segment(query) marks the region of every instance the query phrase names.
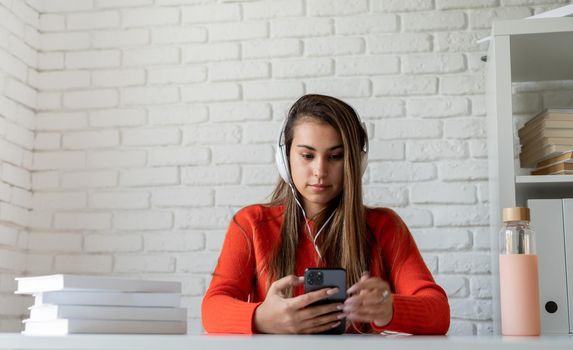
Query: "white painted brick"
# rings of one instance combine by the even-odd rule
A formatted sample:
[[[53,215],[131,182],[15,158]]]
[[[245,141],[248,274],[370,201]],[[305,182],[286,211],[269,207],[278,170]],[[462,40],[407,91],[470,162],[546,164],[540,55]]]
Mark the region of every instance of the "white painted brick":
[[[15,80],[11,79],[6,79],[5,95],[11,98],[16,101],[21,103],[28,107],[33,108],[36,106],[37,92],[32,88]]]
[[[70,3],[66,0],[42,0],[42,2],[40,5],[43,12],[74,12],[86,10],[90,10],[94,7],[93,0],[77,0]]]
[[[250,40],[242,43],[243,51],[242,50],[244,59],[259,58],[274,58],[298,56],[302,53],[302,48],[301,41],[297,39],[272,39],[270,40]],[[344,40],[344,38],[340,38],[338,39]]]
[[[115,90],[107,89],[103,89],[99,90],[89,90],[68,92],[64,93],[63,100],[64,106],[71,109],[101,108],[110,107],[115,107],[118,103],[118,95]]]
[[[260,21],[254,22],[238,22],[219,24],[208,24],[209,36],[209,41],[234,41],[267,38],[269,34],[268,26],[267,23]]]
[[[410,198],[412,203],[421,204],[433,204],[437,203],[446,204],[450,203],[463,204],[471,204],[476,203],[477,199],[475,186],[470,184],[462,183],[425,183],[423,184],[413,184],[410,193]]]
[[[212,147],[213,163],[216,164],[248,164],[267,163],[274,160],[274,153],[272,149],[269,145],[252,145],[243,144],[239,145],[218,145]]]
[[[480,299],[488,299],[492,298],[492,278],[489,276],[471,276],[470,281],[471,291],[472,297]]]
[[[134,9],[124,10],[122,13],[122,25],[125,27],[143,27],[159,25],[174,24],[179,22],[179,10],[176,8],[142,8],[140,9]]]
[[[19,252],[1,249],[0,260],[0,268],[8,270],[22,270],[25,265],[25,254]],[[3,314],[5,311],[3,307]]]
[[[106,8],[129,7],[138,7],[144,5],[149,5],[153,3],[153,0],[96,0],[97,7],[100,8]]]
[[[346,98],[370,96],[372,91],[370,79],[355,78],[335,79],[329,79],[311,80],[306,83],[307,93],[313,93],[336,96],[340,98]]]
[[[378,141],[374,142],[370,141],[369,144],[369,150],[368,157],[369,161],[378,160],[405,160],[405,146],[404,142],[394,141]]]
[[[271,37],[301,37],[324,36],[329,35],[333,33],[333,20],[329,18],[303,18],[285,19],[281,18],[271,22]]]
[[[461,116],[469,114],[469,106],[468,99],[464,97],[432,97],[430,98],[408,98],[406,102],[407,114],[413,117],[435,118]]]
[[[220,206],[245,206],[251,204],[268,202],[270,199],[270,195],[272,191],[272,187],[266,186],[252,186],[248,187],[244,186],[235,186],[233,187],[221,187],[216,189],[215,198],[215,205]]]
[[[168,145],[179,144],[181,140],[180,130],[174,128],[164,128],[160,129],[128,129],[122,131],[122,144],[133,146],[150,145]]]
[[[23,151],[20,147],[14,145],[0,138],[0,159],[14,164],[19,166],[22,165],[24,156]]]
[[[436,222],[436,226],[457,226],[480,225],[489,225],[489,215],[488,208],[484,206],[476,206],[457,206],[435,207],[433,209]]]
[[[436,77],[427,76],[403,75],[401,76],[393,76],[381,77],[372,79],[374,87],[374,95],[379,96],[389,95],[392,96],[405,96],[435,94],[437,91],[438,82]]]
[[[90,126],[99,127],[128,126],[137,126],[145,124],[146,118],[146,114],[145,110],[133,109],[111,109],[109,110],[102,110],[90,112],[89,120]]]
[[[207,68],[200,66],[188,66],[183,68],[176,67],[162,68],[153,68],[148,70],[147,80],[149,84],[160,84],[205,82],[207,78]]]
[[[366,205],[389,207],[405,206],[408,202],[408,197],[406,188],[396,187],[392,187],[369,185],[364,193],[364,201]]]
[[[381,164],[377,163],[369,165],[370,168],[371,180],[374,183],[403,182],[424,181],[436,179],[436,168],[434,164],[428,163],[391,162],[386,162]]]
[[[243,127],[243,135],[242,139],[244,143],[252,144],[255,143],[275,143],[277,136],[278,132],[282,124],[275,122],[257,122],[255,123],[245,123]]]
[[[179,49],[175,47],[168,47],[164,48],[153,48],[135,49],[123,50],[123,66],[144,66],[164,64],[173,64],[179,62]]]
[[[440,92],[444,94],[456,95],[471,94],[482,94],[485,90],[484,83],[485,85],[485,80],[483,75],[458,75],[456,76],[444,76],[440,78]]]
[[[87,162],[89,168],[99,168],[122,167],[131,167],[144,166],[146,159],[146,153],[142,151],[101,151],[97,152],[89,152]]]
[[[7,48],[10,53],[28,65],[28,66],[35,67],[37,60],[37,53],[36,49],[39,45],[36,43],[34,43],[34,48],[30,47],[26,40],[30,40],[39,42],[39,33],[35,32],[32,28],[26,31],[24,41],[19,38],[9,35],[8,40]]]
[[[241,130],[239,126],[235,125],[195,125],[184,128],[184,144],[216,144],[221,143],[226,144],[235,143],[239,143],[241,136]]]
[[[144,235],[144,245],[146,251],[155,252],[179,252],[177,251],[187,252],[201,250],[205,247],[205,239],[203,233],[175,233],[163,234],[154,233]]]
[[[469,296],[469,292],[468,281],[466,277],[458,276],[453,276],[441,275],[436,278],[436,282],[444,289],[449,298],[465,298]]]
[[[119,143],[119,134],[117,130],[98,130],[94,131],[74,132],[63,134],[63,147],[69,149],[80,149],[101,148],[105,148],[117,146]]]
[[[43,14],[39,14],[39,27],[43,32],[58,31],[64,31],[65,27],[65,23],[66,17],[60,14],[45,14],[41,13]]]
[[[237,60],[240,56],[240,47],[238,43],[209,43],[207,44],[200,44],[187,46],[182,49],[182,57],[183,63],[192,63],[209,62],[229,60]]]
[[[309,15],[313,17],[316,16],[328,16],[326,17],[341,15],[350,15],[368,12],[368,0],[307,0],[307,7]]]
[[[355,37],[338,37],[334,38],[328,37],[326,38],[309,38],[304,40],[304,49],[306,56],[312,57],[321,56],[331,56],[350,55],[363,53],[365,49],[364,39]]]
[[[143,241],[141,236],[137,235],[89,235],[84,238],[84,250],[87,252],[99,252],[103,253],[108,252],[131,252],[140,251],[143,247]]]
[[[479,253],[462,252],[458,253],[449,253],[439,256],[440,268],[440,272],[445,273],[483,274],[492,272],[490,268],[491,256],[486,253]]]
[[[434,44],[436,47],[436,51],[464,52],[479,51],[483,51],[483,48],[476,41],[491,34],[489,31],[475,31],[465,31],[455,32],[457,31],[441,32],[437,33],[434,40]]]
[[[100,230],[109,229],[111,226],[111,214],[107,213],[85,213],[76,212],[72,213],[55,213],[54,220],[54,225],[56,229],[85,230]]]
[[[11,187],[10,203],[25,209],[32,209],[32,194],[29,190],[25,190],[17,187]]]
[[[512,95],[512,112],[515,114],[528,114],[526,113],[536,114],[536,112],[540,110],[541,102],[541,96],[537,93],[520,93]]]
[[[81,112],[56,112],[54,113],[38,113],[36,129],[40,131],[45,130],[51,131],[52,130],[64,130],[81,129],[87,127],[87,117],[85,113]]]
[[[26,64],[20,61],[20,60],[4,51],[0,51],[0,69],[2,69],[6,75],[8,74],[21,80],[25,80],[26,78],[28,68]],[[4,84],[1,84],[2,90],[4,92]]]
[[[485,158],[488,156],[487,141],[485,140],[470,140],[469,143],[470,151],[470,155],[475,158]]]
[[[162,148],[150,150],[149,155],[148,165],[153,166],[178,165],[204,165],[209,163],[210,153],[208,148],[190,147],[183,148]]]
[[[96,31],[92,33],[93,37],[93,48],[113,48],[117,47],[120,48],[136,46],[142,46],[149,43],[149,39],[150,35],[148,29],[126,29],[128,30],[114,31]]]
[[[218,255],[213,253],[199,252],[195,252],[178,258],[178,263],[177,270],[180,272],[205,273],[212,273],[217,263]]]
[[[120,174],[120,185],[130,187],[147,186],[170,185],[179,183],[179,176],[177,168],[169,167],[164,167],[162,168],[132,169],[126,170],[122,170]]]
[[[135,87],[123,89],[121,96],[122,104],[129,105],[161,104],[168,104],[176,102],[179,100],[179,90],[175,87]]]
[[[222,248],[226,233],[225,231],[208,231],[205,233],[206,237],[206,250],[211,251],[215,251],[219,252]]]
[[[25,127],[29,129],[34,129],[36,125],[34,114],[34,110],[21,105],[5,97],[0,95],[0,112],[6,120],[10,120],[17,124]]]
[[[386,0],[384,1],[374,1],[372,5],[375,12],[400,12],[413,11],[428,10],[433,8],[433,0]]]
[[[8,163],[2,163],[2,169],[1,178],[4,182],[27,189],[31,189],[31,175],[29,170],[14,166]]]
[[[401,15],[404,30],[409,31],[431,31],[462,29],[466,27],[466,18],[464,12],[452,11],[447,11],[435,12],[427,13],[410,13]]]
[[[444,136],[448,138],[469,139],[482,138],[486,138],[486,127],[484,118],[480,118],[478,119],[462,119],[450,120],[444,121]]]
[[[490,29],[492,25],[493,19],[497,20],[520,19],[528,17],[532,15],[531,9],[523,7],[524,8],[511,7],[509,8],[504,8],[481,10],[475,10],[470,13],[470,23],[472,29]]]
[[[69,71],[41,72],[38,75],[38,87],[43,90],[57,90],[86,87],[90,85],[90,73],[86,71]]]
[[[30,229],[51,229],[53,224],[52,223],[53,221],[52,214],[47,212],[32,211],[28,216],[28,221],[27,225],[28,225]]]
[[[404,139],[437,138],[441,136],[442,122],[437,120],[395,119],[390,119],[386,120],[381,120],[376,122],[375,127],[376,130],[375,137],[387,140],[390,139]]]
[[[362,119],[373,119],[395,117],[399,117],[404,116],[404,103],[402,99],[398,98],[360,98],[356,99],[347,99],[346,102],[352,105]]]
[[[270,64],[266,62],[248,62],[230,62],[214,63],[209,66],[210,78],[213,81],[232,81],[254,79],[262,79],[270,77]]]
[[[66,172],[61,175],[61,186],[66,189],[75,188],[90,188],[113,187],[117,185],[118,179],[117,171],[90,171],[88,172]]]
[[[404,57],[403,64],[403,71],[406,73],[451,73],[463,71],[467,68],[466,67],[464,56],[460,54],[425,54],[421,55],[409,55]]]
[[[86,160],[84,152],[73,152],[50,152],[34,153],[33,166],[33,170],[65,169],[84,168]]]
[[[31,130],[9,122],[5,122],[6,140],[10,141],[16,145],[28,150],[30,150],[33,148],[34,138],[34,134]]]
[[[304,4],[302,0],[277,0],[275,1],[269,1],[247,2],[242,5],[243,15],[245,19],[258,19],[279,18],[297,16],[303,16],[305,12]]]
[[[472,335],[476,335],[476,332],[474,322],[455,319],[451,319],[453,320],[450,320],[450,326],[448,330],[448,335],[466,335],[464,336]]]
[[[46,172],[34,172],[32,175],[32,187],[35,191],[38,190],[55,189],[59,187],[59,174],[54,171],[50,171]]]
[[[141,192],[100,192],[98,193],[94,193],[90,195],[89,204],[90,208],[113,209],[144,209],[149,208],[150,198],[149,193]]]
[[[173,216],[171,212],[148,211],[143,211],[139,212],[119,212],[114,214],[114,219],[113,221],[115,229],[124,230],[139,230],[137,231],[147,230],[168,229],[172,227],[173,223]]]
[[[398,73],[400,72],[400,64],[397,56],[391,56],[386,55],[382,56],[354,57],[344,57],[336,59],[336,73],[341,76],[372,75]]]
[[[26,263],[26,271],[34,271],[40,273],[51,274],[55,272],[54,267],[54,257],[52,254],[46,253],[46,255],[34,254],[29,252],[27,256]]]
[[[163,207],[192,207],[213,206],[213,190],[206,188],[194,188],[178,187],[180,188],[175,188],[153,191],[151,200],[152,206]]]
[[[24,226],[29,226],[31,221],[31,210],[19,207],[6,203],[0,203],[0,219],[9,223],[13,223],[17,225]]]
[[[54,110],[62,108],[62,93],[49,93],[41,92],[37,94],[37,109],[41,111],[44,110]]]
[[[90,44],[90,37],[89,33],[79,32],[65,32],[61,33],[40,33],[40,51],[78,50],[85,49],[89,48]]]
[[[463,0],[436,0],[436,9],[464,9],[471,8],[492,7],[498,5],[499,0],[475,0],[470,2]]]
[[[65,60],[65,67],[75,69],[90,68],[101,68],[116,67],[120,65],[120,51],[116,50],[100,50],[96,51],[90,51],[70,52],[66,53]]]
[[[183,101],[188,102],[199,102],[222,101],[238,100],[241,94],[239,85],[235,83],[205,83],[201,84],[193,84],[182,87],[181,92]]]
[[[0,200],[2,200],[8,202],[11,200],[11,186],[3,182],[0,182]]]
[[[573,93],[570,91],[550,91],[542,95],[543,99],[544,105],[553,107],[558,108],[566,108],[573,105]]]
[[[476,335],[481,336],[490,336],[494,334],[493,323],[491,322],[481,322],[477,324],[477,328]]]
[[[470,160],[464,161],[460,160],[452,161],[444,161],[439,163],[439,170],[440,178],[447,181],[470,180],[484,180],[488,178],[488,167],[487,160]]]
[[[373,35],[367,38],[368,45],[369,49],[372,54],[399,53],[422,52],[430,52],[432,49],[432,36],[424,33],[403,33],[397,34],[393,34]]]
[[[336,18],[335,21],[335,30],[337,34],[348,35],[393,32],[398,31],[399,25],[398,16],[393,14],[383,15],[378,14],[376,15],[372,15],[352,16]]]
[[[119,27],[120,18],[119,13],[115,11],[99,11],[97,12],[92,12],[69,14],[66,17],[67,29],[76,30],[84,30],[108,28]]]
[[[460,159],[468,157],[468,146],[466,142],[454,140],[434,140],[430,141],[426,140],[424,141],[415,141],[407,143],[407,159],[413,161],[435,161],[443,159]]]
[[[243,167],[241,183],[245,185],[273,185],[277,182],[278,176],[278,172],[275,165],[245,165]]]
[[[0,225],[0,244],[10,246],[16,246],[16,245],[18,241],[18,230],[12,227],[7,226],[3,225]]]
[[[187,7],[183,7],[181,11],[183,23],[209,23],[222,22],[239,21],[241,18],[241,9],[239,4],[211,4],[207,5],[202,5]]]
[[[203,122],[208,119],[208,111],[207,107],[194,104],[190,105],[180,106],[169,106],[158,108],[149,108],[149,125],[172,125],[191,124]]]
[[[64,53],[60,52],[38,52],[38,63],[37,68],[40,70],[45,70],[62,69],[64,66]]]
[[[152,29],[151,34],[151,39],[152,43],[157,44],[187,43],[199,43],[207,41],[208,34],[206,29],[201,27],[162,27]]]
[[[448,229],[437,229],[433,228],[431,229],[421,229],[413,231],[413,236],[417,244],[422,251],[462,251],[471,248],[472,241],[471,238],[471,232],[467,230],[458,228]]]
[[[243,84],[243,90],[244,98],[248,100],[262,100],[285,99],[292,99],[300,97],[303,93],[304,89],[302,83],[294,81],[290,81],[286,82],[247,82]]]
[[[165,256],[142,256],[138,254],[137,256],[120,256],[116,257],[114,271],[123,273],[146,272],[158,272],[167,273],[174,272],[176,262],[173,257]]]
[[[182,183],[188,185],[214,185],[239,184],[241,173],[239,165],[224,165],[222,166],[202,166],[184,167],[181,171]]]
[[[334,65],[332,60],[328,58],[322,58],[314,59],[304,58],[306,59],[286,60],[278,60],[273,63],[273,77],[278,78],[297,78],[316,77],[332,75],[334,71]]]
[[[209,120],[216,122],[239,122],[251,120],[259,121],[270,120],[271,118],[271,108],[269,104],[261,103],[218,103],[209,105]]]
[[[110,273],[112,270],[112,256],[104,255],[59,255],[55,257],[55,270],[64,273],[79,273],[83,274],[90,273]]]
[[[36,192],[33,199],[34,203],[34,209],[42,211],[57,211],[63,209],[81,209],[87,207],[87,195],[83,192],[60,192],[62,193],[54,192],[50,193],[46,192]]]

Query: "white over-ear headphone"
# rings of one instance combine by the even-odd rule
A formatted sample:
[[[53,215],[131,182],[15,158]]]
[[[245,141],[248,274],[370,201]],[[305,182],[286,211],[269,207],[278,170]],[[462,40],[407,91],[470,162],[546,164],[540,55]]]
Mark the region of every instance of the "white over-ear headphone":
[[[284,120],[278,135],[277,140],[275,158],[276,163],[279,174],[284,181],[288,184],[292,186],[293,184],[292,179],[290,174],[288,158],[287,153],[287,147],[285,141],[285,130],[290,116],[287,116]],[[368,159],[368,152],[369,148],[367,128],[364,122],[360,121],[360,125],[361,125],[364,131],[365,135],[365,142],[364,147],[362,151],[361,164],[361,175],[363,175],[367,167]]]

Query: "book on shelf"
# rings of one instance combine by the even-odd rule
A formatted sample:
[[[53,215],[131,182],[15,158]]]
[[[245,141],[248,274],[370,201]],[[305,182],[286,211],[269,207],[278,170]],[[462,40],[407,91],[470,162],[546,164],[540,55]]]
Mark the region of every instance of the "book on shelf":
[[[531,172],[532,175],[548,175],[561,174],[565,174],[568,172],[573,172],[573,163],[567,162],[565,162],[567,161],[555,164],[536,169]]]
[[[68,305],[76,305],[129,306],[162,307],[179,307],[181,299],[181,295],[177,293],[131,292],[107,292],[69,291],[48,291],[34,294],[34,305],[38,306],[47,304]]]
[[[573,160],[573,151],[569,151],[560,154],[556,156],[548,158],[542,161],[541,161],[537,164],[537,168],[540,168],[559,163],[567,161],[568,162],[572,162]]]
[[[62,290],[71,291],[80,291],[84,290],[88,291],[110,291],[133,292],[150,292],[181,293],[181,283],[170,281],[156,281],[109,277],[99,276],[90,276],[62,274],[16,278],[18,286],[16,294],[32,294],[41,292]]]
[[[110,320],[130,320],[163,321],[186,321],[188,311],[184,308],[139,307],[96,306],[74,305],[52,305],[48,304],[46,305],[34,306],[30,307],[30,315],[29,319],[35,321],[49,321],[59,319],[87,319]]]
[[[573,146],[567,145],[547,145],[547,146],[534,150],[527,152],[521,152],[519,156],[520,160],[521,167],[526,168],[534,167],[538,162],[543,161],[549,158],[560,155],[561,154],[573,150]]]
[[[185,334],[187,329],[187,323],[184,321],[155,321],[111,320],[81,319],[59,319],[47,321],[36,321],[28,319],[23,321],[25,330],[22,332],[27,335],[55,335],[78,334],[102,334],[106,333],[111,334]]]

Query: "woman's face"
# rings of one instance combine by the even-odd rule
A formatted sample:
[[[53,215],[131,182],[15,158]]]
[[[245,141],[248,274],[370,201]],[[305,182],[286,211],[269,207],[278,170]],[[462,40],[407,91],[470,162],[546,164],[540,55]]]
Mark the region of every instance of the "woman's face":
[[[308,217],[312,217],[326,207],[330,201],[340,194],[343,184],[344,150],[340,134],[330,125],[316,120],[305,118],[295,124],[293,131],[293,139],[290,150],[289,159],[291,175],[295,186],[303,198],[303,206]]]

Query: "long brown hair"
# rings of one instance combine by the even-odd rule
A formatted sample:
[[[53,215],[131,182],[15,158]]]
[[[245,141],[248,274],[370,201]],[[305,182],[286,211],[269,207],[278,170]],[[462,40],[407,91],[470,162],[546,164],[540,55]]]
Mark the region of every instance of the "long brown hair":
[[[315,227],[322,227],[330,215],[335,212],[317,241],[323,260],[323,266],[344,268],[347,273],[347,287],[357,282],[364,271],[368,271],[371,264],[369,251],[372,239],[367,229],[362,191],[362,160],[367,140],[367,136],[354,109],[343,101],[332,97],[314,94],[301,97],[290,109],[284,132],[287,155],[289,154],[294,135],[294,127],[308,118],[332,126],[341,136],[343,147],[344,161],[343,187],[341,192],[315,219]],[[296,261],[296,250],[304,223],[304,216],[297,206],[294,195],[301,197],[297,190],[292,191],[290,186],[281,177],[273,192],[270,205],[284,205],[284,218],[280,231],[280,242],[268,260],[269,283],[275,280],[294,273]]]

